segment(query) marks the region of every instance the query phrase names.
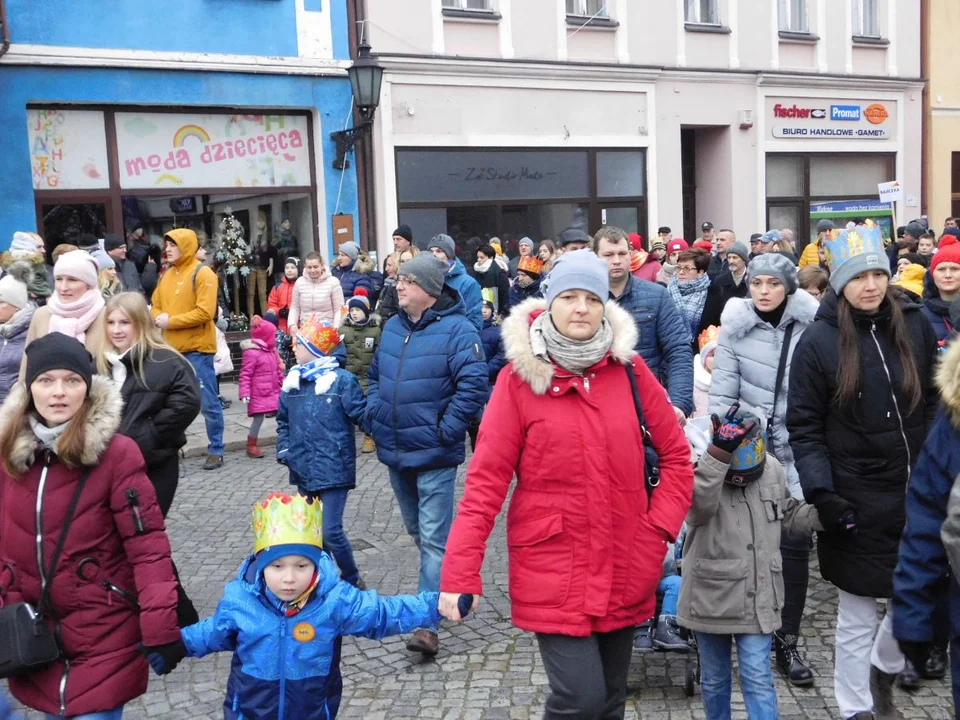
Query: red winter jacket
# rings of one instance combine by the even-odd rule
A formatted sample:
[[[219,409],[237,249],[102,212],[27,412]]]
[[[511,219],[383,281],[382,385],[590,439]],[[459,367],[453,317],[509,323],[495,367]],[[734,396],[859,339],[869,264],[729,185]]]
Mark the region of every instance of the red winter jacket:
[[[273,287],[269,294],[267,305],[268,311],[272,311],[277,315],[278,321],[278,326],[285,334],[289,334],[287,318],[293,295],[294,286],[296,282],[296,278],[291,281],[284,276],[282,280]],[[281,310],[287,311],[281,316]]]
[[[445,592],[483,594],[480,573],[487,540],[515,473],[518,479],[507,515],[507,541],[509,549],[509,586],[514,624],[527,631],[583,636],[639,624],[652,617],[667,539],[675,539],[692,501],[693,475],[689,447],[665,392],[634,350],[638,331],[628,313],[612,302],[605,308],[615,336],[608,356],[577,377],[532,355],[528,324],[546,308],[543,300],[531,299],[516,307],[503,325],[503,339],[509,364],[500,374],[483,416],[476,452],[469,467],[464,495],[446,545],[440,587]],[[647,424],[660,457],[661,481],[648,508],[644,477],[641,434],[625,366],[632,363]]]
[[[180,636],[176,620],[177,591],[163,519],[139,449],[131,439],[116,434],[123,400],[111,381],[95,375],[88,400],[94,407],[86,433],[85,461],[96,464],[85,485],[53,578],[50,594],[53,613],[59,618],[59,634],[66,656],[41,670],[8,680],[12,694],[25,705],[45,713],[71,716],[108,710],[124,704],[147,691],[148,666],[137,645],[154,646],[175,642]],[[15,479],[0,470],[0,605],[26,601],[36,606],[41,594],[36,541],[39,527],[44,568],[48,570],[81,470],[64,467],[51,452],[35,452],[36,440],[28,425],[21,432],[10,461],[23,472]],[[20,416],[30,398],[23,384],[16,385],[0,411],[0,428]],[[137,531],[127,494],[136,492],[143,532]],[[63,698],[59,686],[66,675]]]

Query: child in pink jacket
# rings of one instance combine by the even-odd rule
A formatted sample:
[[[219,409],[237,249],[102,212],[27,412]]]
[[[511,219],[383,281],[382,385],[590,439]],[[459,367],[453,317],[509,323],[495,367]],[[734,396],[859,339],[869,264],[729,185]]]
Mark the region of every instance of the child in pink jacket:
[[[253,316],[250,328],[251,339],[242,342],[243,355],[239,381],[239,390],[240,400],[247,405],[247,416],[253,418],[247,440],[246,452],[249,457],[261,458],[265,455],[258,445],[258,436],[264,417],[277,413],[280,390],[283,380],[283,366],[276,349],[276,326],[258,316]]]

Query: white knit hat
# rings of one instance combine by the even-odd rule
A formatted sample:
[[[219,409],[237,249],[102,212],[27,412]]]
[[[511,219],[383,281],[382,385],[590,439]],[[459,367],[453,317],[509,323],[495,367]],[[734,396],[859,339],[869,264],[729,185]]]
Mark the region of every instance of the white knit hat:
[[[63,254],[57,261],[54,267],[54,277],[68,276],[79,280],[87,284],[89,288],[97,288],[99,268],[95,259],[87,252],[80,250],[75,250]]]
[[[32,279],[33,269],[29,262],[19,261],[11,264],[4,275],[0,280],[0,302],[4,302],[18,309],[25,307],[29,300],[27,283]]]
[[[24,232],[18,231],[13,234],[11,245],[9,249],[11,256],[18,259],[27,257],[39,253],[38,244],[39,236],[33,233]]]

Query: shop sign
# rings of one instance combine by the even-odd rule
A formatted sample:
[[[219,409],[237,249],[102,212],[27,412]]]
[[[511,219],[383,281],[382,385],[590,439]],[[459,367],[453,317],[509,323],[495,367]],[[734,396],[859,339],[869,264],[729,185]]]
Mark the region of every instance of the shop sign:
[[[771,98],[766,99],[766,110],[768,117],[773,116],[775,124],[770,127],[773,137],[779,139],[836,139],[859,140],[889,140],[897,138],[896,115],[896,101],[884,102],[828,98]]]
[[[261,187],[307,186],[311,183],[307,117],[299,115],[255,115],[136,113],[116,113],[119,176],[123,189]]]
[[[899,201],[903,199],[903,189],[901,183],[895,180],[890,182],[880,183],[878,185],[879,198],[881,202],[888,203]]]
[[[803,127],[780,125],[774,125],[773,130],[773,136],[777,138],[849,139],[889,139],[893,136],[884,128],[867,128]]]
[[[50,109],[27,109],[27,119],[33,186],[34,190],[72,190],[109,188],[108,156],[103,112]]]

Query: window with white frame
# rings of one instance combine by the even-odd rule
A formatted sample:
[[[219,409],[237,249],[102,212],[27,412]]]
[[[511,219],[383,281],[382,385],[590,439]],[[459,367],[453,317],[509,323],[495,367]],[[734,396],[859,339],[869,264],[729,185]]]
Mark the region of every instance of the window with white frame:
[[[604,18],[608,17],[607,4],[607,0],[566,0],[566,13],[568,16],[585,17],[600,17]]]
[[[701,24],[720,25],[718,0],[685,0],[685,22],[693,24]]]
[[[778,0],[779,27],[780,31],[799,33],[809,33],[807,0]],[[824,3],[827,0],[819,0]]]
[[[446,9],[462,10],[467,11],[483,11],[490,12],[492,9],[491,4],[491,0],[442,0],[442,7]]]
[[[879,0],[852,0],[852,24],[854,36],[871,37],[880,37],[879,16]]]

